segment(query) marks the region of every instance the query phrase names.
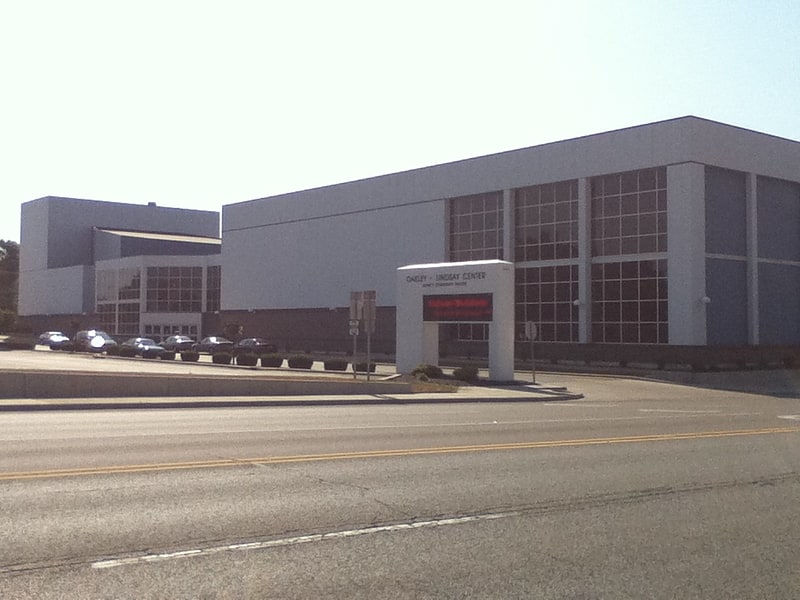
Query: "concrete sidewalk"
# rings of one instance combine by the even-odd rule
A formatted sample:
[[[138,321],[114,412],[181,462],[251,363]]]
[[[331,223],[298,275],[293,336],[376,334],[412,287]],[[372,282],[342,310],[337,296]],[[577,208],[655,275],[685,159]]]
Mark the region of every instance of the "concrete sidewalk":
[[[562,387],[551,387],[540,385],[520,384],[505,386],[462,386],[455,392],[389,394],[307,395],[275,396],[229,396],[77,398],[0,399],[0,412],[17,411],[133,409],[244,407],[383,405],[478,403],[495,402],[503,403],[514,402],[561,401],[582,399],[584,394],[571,393]]]
[[[16,351],[0,353],[0,411],[73,410],[124,408],[146,408],[359,405],[489,402],[526,402],[548,400],[571,400],[584,397],[560,386],[525,383],[531,375],[519,372],[517,381],[502,385],[485,384],[471,385],[454,381],[454,391],[413,392],[410,381],[394,381],[394,364],[380,364],[368,383],[362,373],[356,382],[352,374],[325,371],[320,363],[310,370],[251,368],[232,365],[214,365],[209,362],[191,363],[139,359],[102,357],[47,351]]]

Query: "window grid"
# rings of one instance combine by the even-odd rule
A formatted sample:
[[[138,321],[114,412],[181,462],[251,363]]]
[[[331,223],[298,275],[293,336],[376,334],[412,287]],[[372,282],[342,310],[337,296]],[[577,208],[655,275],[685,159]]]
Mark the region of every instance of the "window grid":
[[[530,267],[516,269],[515,275],[516,309],[516,317],[518,333],[522,333],[525,321],[535,323],[538,331],[537,338],[542,341],[559,342],[577,342],[579,338],[578,309],[572,302],[578,298],[578,265],[563,265],[559,266]]]
[[[120,303],[118,306],[118,328],[116,333],[120,335],[135,336],[139,336],[140,312],[140,305],[138,301],[134,303]]]
[[[459,341],[485,341],[489,339],[489,333],[488,324],[484,323],[455,323],[446,325],[450,328],[450,337]]]
[[[147,295],[146,308],[147,312],[202,312],[202,267],[169,267],[148,267],[147,272]]]
[[[117,307],[116,303],[98,303],[96,307],[97,320],[99,328],[112,335],[117,333]]]
[[[594,256],[611,256],[663,252],[667,252],[666,167],[654,168],[602,176],[593,178],[591,182],[592,234],[592,252]]]
[[[206,312],[216,312],[220,310],[220,304],[221,274],[221,270],[220,266],[208,266],[206,274],[207,279],[206,290]]]
[[[515,256],[517,261],[529,261],[578,258],[578,180],[572,180],[517,189],[514,193],[515,205]]]
[[[460,261],[494,259],[503,259],[503,195],[501,191],[449,199],[449,249],[450,261]]]
[[[599,343],[668,343],[667,260],[652,260],[592,264],[592,341]]]

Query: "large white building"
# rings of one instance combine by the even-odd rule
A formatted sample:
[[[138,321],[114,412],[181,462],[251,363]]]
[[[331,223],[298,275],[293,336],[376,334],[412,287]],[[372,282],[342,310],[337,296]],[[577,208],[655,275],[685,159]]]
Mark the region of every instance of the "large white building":
[[[223,206],[221,252],[218,213],[48,197],[22,204],[19,314],[32,329],[44,329],[68,316],[75,322],[107,327],[112,333],[162,335],[176,331],[199,335],[233,331],[268,337],[289,350],[349,350],[349,293],[375,289],[379,313],[372,348],[391,353],[395,346],[396,270],[405,265],[498,259],[514,263],[515,323],[519,334],[527,321],[536,323],[540,341],[560,345],[632,345],[652,347],[800,346],[800,143],[695,117],[686,117],[450,163]],[[442,325],[440,340],[446,351],[481,352],[488,334],[484,323]]]
[[[21,322],[34,331],[57,329],[72,332],[86,328],[101,328],[118,337],[136,336],[161,337],[175,332],[198,336],[202,331],[203,314],[219,310],[220,260],[219,213],[161,207],[154,204],[138,205],[58,197],[45,197],[21,204],[20,271],[18,308]]]
[[[246,330],[273,336],[299,346],[347,348],[347,307],[350,291],[376,289],[379,307],[378,339],[391,349],[394,335],[395,270],[402,265],[483,259],[503,259],[515,263],[516,322],[535,321],[543,342],[696,345],[767,345],[800,344],[800,143],[699,118],[686,117],[383,176],[224,206],[222,213],[222,311],[227,319],[241,322]],[[449,327],[450,340],[479,340],[486,336],[480,324]]]

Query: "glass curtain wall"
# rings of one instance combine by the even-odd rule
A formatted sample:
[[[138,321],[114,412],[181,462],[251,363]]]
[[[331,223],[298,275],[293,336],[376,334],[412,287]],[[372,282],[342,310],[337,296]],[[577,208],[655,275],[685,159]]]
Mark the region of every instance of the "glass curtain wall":
[[[502,191],[493,192],[463,197],[452,198],[448,201],[449,217],[448,241],[449,245],[449,260],[453,262],[478,260],[503,259],[503,234],[504,212]],[[450,338],[465,341],[483,341],[488,339],[488,325],[479,324],[453,324],[447,326]]]
[[[579,338],[578,323],[578,307],[572,303],[578,298],[578,180],[566,181],[522,188],[514,190],[516,268],[515,272],[516,316],[518,338],[524,330],[524,323],[530,321],[537,325],[537,339],[542,341],[577,342]]]
[[[112,335],[125,336],[137,336],[139,332],[140,318],[141,276],[139,267],[128,268],[99,270],[96,274],[96,296],[95,309],[98,321],[97,326]]]
[[[661,167],[597,177],[591,180],[592,285],[592,341],[600,343],[668,343],[667,310],[667,211],[666,168]]]

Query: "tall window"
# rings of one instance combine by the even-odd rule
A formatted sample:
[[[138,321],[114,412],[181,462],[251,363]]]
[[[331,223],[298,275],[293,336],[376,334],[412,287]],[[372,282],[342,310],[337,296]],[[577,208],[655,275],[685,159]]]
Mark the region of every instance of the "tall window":
[[[451,261],[465,261],[503,258],[503,192],[492,192],[465,197],[453,198],[448,201],[449,207],[449,257]]]
[[[667,264],[666,260],[652,260],[592,264],[592,341],[603,343],[668,343],[668,331]]]
[[[220,309],[221,272],[220,266],[209,266],[207,269],[206,311],[211,312],[219,311]]]
[[[528,187],[515,190],[515,257],[517,261],[530,261],[578,258],[578,184],[576,180]]]
[[[148,267],[147,272],[147,312],[202,312],[202,267],[174,267]]]
[[[577,342],[579,337],[578,328],[578,308],[572,302],[578,298],[578,265],[543,266],[516,269],[515,277],[516,299],[515,298],[517,326],[529,320],[537,325],[539,339],[543,341],[570,342]]]
[[[140,269],[136,267],[127,268],[98,270],[96,274],[95,295],[96,301],[95,310],[97,314],[98,326],[113,335],[138,335],[141,291],[140,286],[141,280]]]
[[[592,229],[592,256],[612,256],[663,252],[667,252],[666,168],[660,167],[593,178],[591,183]]]

